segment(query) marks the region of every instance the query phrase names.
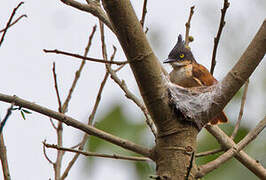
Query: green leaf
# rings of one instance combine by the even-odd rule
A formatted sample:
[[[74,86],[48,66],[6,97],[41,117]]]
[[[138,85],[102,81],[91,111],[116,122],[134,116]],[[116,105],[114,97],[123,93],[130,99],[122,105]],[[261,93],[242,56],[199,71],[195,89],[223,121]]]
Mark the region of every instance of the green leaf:
[[[27,114],[31,114],[33,113],[25,109],[22,109],[23,112]]]
[[[20,111],[21,115],[24,120],[26,120],[25,115],[23,111]]]

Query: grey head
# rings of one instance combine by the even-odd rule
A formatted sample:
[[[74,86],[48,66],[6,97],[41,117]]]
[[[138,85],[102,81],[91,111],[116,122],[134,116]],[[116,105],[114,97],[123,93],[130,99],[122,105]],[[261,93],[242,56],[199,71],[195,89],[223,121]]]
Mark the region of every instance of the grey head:
[[[169,54],[167,59],[162,62],[165,63],[170,63],[173,67],[178,66],[184,66],[188,64],[190,64],[194,61],[195,63],[195,60],[191,51],[188,47],[185,46],[185,42],[183,41],[182,36],[183,35],[179,34],[177,43],[176,44]]]

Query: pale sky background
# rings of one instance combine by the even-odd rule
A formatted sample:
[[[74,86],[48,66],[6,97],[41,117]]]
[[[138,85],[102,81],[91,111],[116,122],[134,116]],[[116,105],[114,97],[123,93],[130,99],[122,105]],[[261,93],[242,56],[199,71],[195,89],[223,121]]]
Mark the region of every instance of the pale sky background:
[[[0,59],[1,63],[0,72],[1,81],[0,92],[6,94],[20,97],[57,111],[57,103],[51,70],[53,61],[55,61],[61,96],[63,100],[67,94],[75,73],[80,64],[80,60],[60,55],[46,54],[41,49],[57,49],[82,54],[93,26],[98,23],[97,19],[86,13],[65,5],[58,0],[25,0],[25,4],[17,11],[16,18],[25,13],[29,18],[23,19],[9,30],[6,35],[5,40],[0,49]],[[189,10],[192,5],[196,6],[195,13],[193,17],[191,33],[196,40],[191,45],[195,58],[202,64],[209,68],[213,43],[213,38],[216,34],[220,16],[220,10],[224,1],[197,1],[193,0],[187,1],[157,1],[148,1],[148,12],[145,23],[149,29],[148,36],[152,35],[154,50],[159,59],[164,60],[176,42],[178,33],[184,34],[186,29],[184,25],[188,18]],[[12,179],[25,179],[29,180],[53,178],[53,168],[43,156],[42,147],[42,142],[45,138],[49,144],[56,143],[56,137],[48,118],[36,113],[27,116],[27,121],[23,120],[18,112],[13,112],[4,129],[4,137],[7,148],[8,161]],[[217,57],[217,65],[215,71],[215,76],[218,80],[222,79],[241,55],[257,31],[266,16],[265,6],[259,6],[251,0],[232,1],[226,17],[226,24],[219,47]],[[96,63],[87,62],[72,98],[67,115],[85,122],[92,109],[99,86],[105,72],[105,65]],[[262,119],[265,113],[265,94],[260,88],[264,83],[255,78],[265,74],[265,59],[251,77],[249,92],[247,104],[250,114],[245,114],[252,122],[243,121],[244,125],[254,127],[258,121]],[[108,80],[97,114],[98,118],[104,116],[117,101],[124,106],[124,111],[134,119],[139,119],[143,117],[136,105],[126,99],[122,91],[112,80]],[[100,159],[97,163],[98,167],[98,172],[93,173],[92,178],[99,180],[109,178],[120,180],[126,179],[135,180],[134,169],[130,171],[131,164],[123,161]],[[13,9],[21,1],[13,0],[2,0],[0,7],[0,29],[4,28]],[[79,140],[81,133],[70,127],[64,127],[64,146],[69,147],[76,144]],[[69,173],[68,179],[87,179],[86,174],[82,174],[84,157],[81,157]],[[112,52],[112,44],[116,45],[118,49],[116,59],[120,60],[125,58],[116,38],[107,30],[106,38],[109,57]],[[139,95],[132,73],[127,65],[118,75],[125,80],[131,90]],[[88,56],[92,57],[101,58],[99,27]],[[143,1],[132,1],[138,17],[141,16]],[[233,110],[228,111],[229,104],[226,111],[233,122],[238,115],[239,106]],[[0,102],[0,114],[2,118],[10,104]],[[235,53],[235,57],[231,58],[224,55],[228,48]],[[55,151],[48,150],[51,159],[55,159]],[[236,47],[235,41],[242,41],[244,46]],[[237,33],[232,34],[232,28],[238,28]],[[211,25],[207,17],[213,21],[216,25]],[[262,0],[257,0],[258,4],[263,4]],[[64,157],[69,160],[69,155]],[[2,177],[2,171],[0,171],[0,177]]]

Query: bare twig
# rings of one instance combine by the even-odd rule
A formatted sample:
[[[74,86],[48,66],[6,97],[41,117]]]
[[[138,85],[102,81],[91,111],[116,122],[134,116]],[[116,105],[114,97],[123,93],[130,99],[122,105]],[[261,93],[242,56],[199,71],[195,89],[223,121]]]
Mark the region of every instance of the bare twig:
[[[60,178],[62,162],[63,157],[64,153],[64,152],[59,150],[57,153],[57,155],[56,162],[53,164],[55,176],[55,180],[59,180]],[[57,142],[58,146],[62,146],[63,144],[63,123],[59,121],[58,124],[56,131],[57,135]]]
[[[120,65],[128,63],[127,61],[106,61],[102,59],[99,59],[87,57],[76,54],[71,53],[63,51],[57,50],[58,49],[52,50],[48,50],[44,49],[43,51],[46,53],[50,53],[61,54],[74,57],[85,60],[101,63],[105,63],[112,64]]]
[[[214,44],[212,56],[211,67],[210,71],[212,75],[213,74],[216,63],[216,55],[217,49],[219,42],[222,31],[225,24],[225,20],[224,22],[226,12],[230,4],[228,0],[224,0],[224,4],[222,9],[221,10],[221,15],[219,27],[216,37],[214,39]]]
[[[222,164],[227,161],[234,156],[244,148],[253,140],[257,137],[257,136],[266,126],[266,115],[263,120],[261,120],[259,124],[252,130],[247,134],[245,138],[241,140],[238,144],[233,146],[223,154],[219,157],[213,161],[210,162],[202,166],[201,167],[199,173],[200,171],[200,176],[197,177],[201,177],[211,171],[217,168]],[[256,175],[262,179],[265,179],[266,177],[266,169],[265,169],[261,172],[263,173],[255,173],[255,175]],[[257,161],[254,165],[255,167],[259,165],[258,164]]]
[[[55,124],[52,119],[53,118],[49,118],[52,126],[56,131],[57,128]]]
[[[147,0],[144,0],[142,13],[142,17],[140,21],[142,28],[144,25],[144,23],[147,11]]]
[[[12,20],[18,8],[23,4],[24,4],[24,2],[20,2],[17,6],[18,7],[14,8],[10,17],[5,28],[4,29],[0,42],[0,48],[4,40],[4,38],[8,29],[10,26]]]
[[[63,113],[67,112],[68,105],[72,96],[72,92],[73,93],[83,68],[85,65],[86,61],[83,59],[80,66],[78,70],[76,71],[74,80],[73,81],[70,89],[66,99],[63,105],[62,113],[63,111]],[[92,41],[93,38],[96,31],[96,24],[93,28],[91,33],[89,37],[88,43],[85,49],[84,56],[85,57],[86,57],[89,51]],[[77,157],[76,158],[74,157],[69,163],[61,178],[59,179],[64,179],[67,175],[75,161],[76,161]],[[75,159],[74,161],[72,160]],[[61,144],[60,146],[62,146]],[[85,145],[85,142],[84,143]]]
[[[98,92],[94,106],[92,112],[89,117],[88,123],[91,125],[93,122],[94,117],[100,101],[101,99],[101,95],[104,87],[106,83],[107,79],[109,75],[109,71],[108,73],[107,69],[103,80],[101,83],[100,88]],[[107,56],[106,52],[105,45],[106,44],[102,43],[102,52],[104,60],[107,61]],[[101,36],[103,36],[102,33],[103,29],[103,25],[100,21],[100,28]],[[114,58],[115,54],[115,52],[114,52],[111,58],[111,62]],[[104,42],[104,40],[101,41]]]
[[[249,80],[247,80],[245,84],[244,89],[243,95],[242,97],[240,110],[237,122],[231,136],[232,139],[234,139],[237,134],[240,124],[243,114],[245,102],[246,102],[247,90],[248,90]]]
[[[187,173],[185,179],[185,180],[189,180],[189,177],[193,166],[194,156],[194,152],[192,152],[191,156],[190,163],[187,169]]]
[[[43,143],[43,153],[46,159],[50,164],[54,165],[55,164],[48,156],[46,152],[46,147],[45,146],[46,140],[44,140]]]
[[[64,103],[62,108],[63,108],[62,112],[64,113],[67,112],[67,108],[69,103],[72,96],[72,94],[76,86],[78,80],[80,76],[82,70],[86,62],[84,59],[83,60],[80,65],[79,69],[76,71],[74,80],[73,81],[70,89],[66,99]],[[96,31],[96,24],[93,28],[93,29],[89,37],[88,43],[86,49],[85,47],[84,57],[86,57],[90,48],[92,41],[93,38]]]
[[[4,179],[5,180],[11,180],[11,178],[8,164],[6,151],[6,147],[5,145],[2,131],[5,124],[7,120],[10,116],[12,112],[13,104],[13,102],[10,107],[9,107],[5,116],[3,120],[0,125],[0,158],[2,166],[3,173]]]
[[[16,20],[9,24],[9,26],[4,28],[5,29],[0,30],[0,33],[4,32],[6,30],[17,23],[18,21],[24,17],[27,18],[27,16],[28,15],[24,14],[22,15],[16,19]]]
[[[156,129],[152,119],[150,116],[148,111],[145,106],[143,102],[136,97],[132,92],[130,92],[126,85],[124,80],[121,81],[114,70],[111,67],[111,65],[106,63],[106,67],[108,71],[111,75],[111,77],[121,88],[125,93],[127,98],[131,99],[143,112],[146,118],[146,122],[150,128],[154,136],[156,137],[157,135]],[[102,48],[103,56],[105,56],[104,58],[106,61],[105,57],[107,57],[105,48],[104,37],[103,27],[102,25],[101,31],[101,35],[102,45],[103,43]],[[116,51],[116,49],[114,45],[114,54]]]
[[[6,151],[6,147],[4,141],[3,134],[1,134],[0,137],[0,158],[2,166],[3,173],[4,179],[5,180],[11,180],[11,178],[8,164]]]
[[[190,9],[190,13],[187,23],[185,24],[186,28],[185,42],[185,46],[188,46],[189,42],[189,34],[191,22],[192,17],[194,13],[194,10],[195,6],[192,6]]]
[[[88,124],[91,125],[92,123],[97,109],[100,101],[102,92],[108,77],[109,73],[107,71],[102,82],[96,98],[96,99],[92,112],[89,117]],[[67,167],[64,172],[61,178],[61,180],[64,180],[67,176],[72,167],[78,158],[80,154],[81,153],[76,153],[74,157],[72,159],[68,164]],[[88,139],[88,135],[86,134],[84,134],[84,135],[81,142],[79,144],[79,150],[81,151],[83,150],[86,143]]]
[[[89,117],[89,120],[88,121],[90,125],[93,123],[93,120],[98,107],[99,103],[101,99],[101,95],[104,87],[108,78],[109,74],[110,73],[106,72],[103,80],[101,83],[96,99],[93,109]]]
[[[71,152],[81,154],[87,156],[99,157],[115,159],[129,160],[138,161],[151,161],[151,159],[144,157],[127,156],[113,154],[113,155],[106,154],[93,152],[84,152],[86,151],[77,150],[69,148],[61,147],[57,145],[53,144],[48,144],[44,142],[43,141],[43,145],[48,148],[51,148],[68,152]]]
[[[11,114],[12,112],[13,106],[13,102],[9,108],[8,108],[5,116],[3,120],[1,121],[0,126],[0,135],[2,133],[3,129],[3,128],[5,125],[7,121],[7,120]]]
[[[111,75],[111,77],[120,87],[124,92],[126,97],[133,101],[142,111],[144,113],[146,120],[146,122],[150,128],[152,132],[155,137],[157,136],[157,133],[156,128],[152,119],[150,116],[148,111],[143,102],[134,95],[128,88],[124,80],[120,80],[115,71],[111,68],[109,64],[107,64],[107,66],[108,70]]]
[[[58,151],[57,154],[56,162],[54,163],[53,164],[55,175],[55,179],[58,180],[60,179],[60,176],[62,161],[64,153],[63,151]],[[58,105],[58,112],[62,113],[63,112],[62,105],[59,93],[57,79],[55,67],[55,62],[53,62],[53,67],[52,72],[53,70],[54,85],[57,97]],[[63,144],[63,126],[62,122],[58,122],[58,124],[56,128],[57,138],[57,142],[58,146],[62,146]],[[55,127],[54,125],[53,127]],[[52,123],[52,120],[51,121]]]
[[[126,64],[122,65],[121,65],[116,69],[114,69],[114,72],[117,72],[121,70]]]
[[[101,98],[101,94],[103,90],[103,89],[108,77],[108,74],[106,73],[102,82],[96,98],[96,99],[92,112],[89,117],[88,124],[92,124],[94,117],[95,114],[99,103]],[[67,176],[70,170],[76,161],[80,154],[78,153],[77,153],[68,164],[68,165],[63,174],[61,177],[61,180],[65,179]],[[72,148],[77,147],[79,147],[79,150],[83,150],[86,143],[88,139],[88,135],[86,134],[84,134],[84,135],[81,142],[77,145],[76,145]]]
[[[62,113],[62,106],[60,97],[58,88],[57,77],[55,67],[55,62],[53,62],[53,69],[52,67],[54,81],[54,85],[57,97],[58,103],[58,107],[59,105],[58,111]]]
[[[62,2],[67,5],[71,6],[82,11],[84,11],[90,13],[95,16],[106,25],[110,28],[110,30],[114,31],[108,17],[101,7],[99,3],[94,1],[89,1],[89,3],[87,4],[83,4],[77,1],[71,0],[59,0]]]
[[[217,149],[203,152],[199,153],[196,154],[195,157],[201,157],[210,155],[218,153],[223,151],[223,149],[219,148],[221,149]]]

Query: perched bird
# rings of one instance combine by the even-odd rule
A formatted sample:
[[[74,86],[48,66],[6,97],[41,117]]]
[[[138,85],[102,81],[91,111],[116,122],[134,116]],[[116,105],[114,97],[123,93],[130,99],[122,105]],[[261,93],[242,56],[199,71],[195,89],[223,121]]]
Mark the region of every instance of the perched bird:
[[[178,36],[178,41],[177,43],[171,51],[168,56],[168,59],[165,60],[164,63],[169,63],[173,68],[172,72],[170,74],[170,81],[175,84],[179,85],[186,88],[201,86],[210,86],[216,83],[217,83],[217,81],[206,68],[202,65],[197,63],[195,59],[194,58],[192,53],[188,47],[186,47],[181,35]],[[210,121],[210,123],[214,125],[217,124],[229,122],[224,112],[221,112]]]

